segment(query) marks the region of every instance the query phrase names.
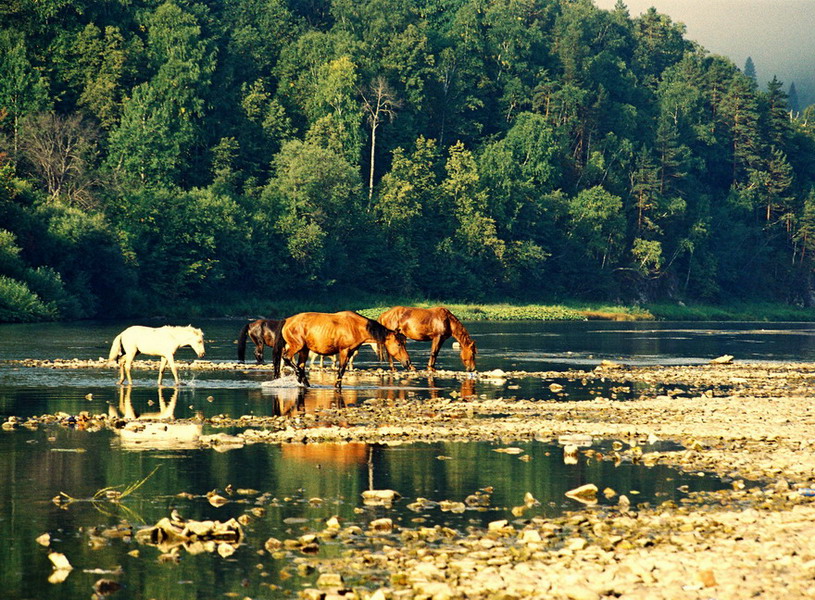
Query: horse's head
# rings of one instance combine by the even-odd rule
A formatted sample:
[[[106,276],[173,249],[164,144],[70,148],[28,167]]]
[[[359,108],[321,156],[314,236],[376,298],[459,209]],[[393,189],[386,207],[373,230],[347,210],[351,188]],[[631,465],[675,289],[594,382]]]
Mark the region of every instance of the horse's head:
[[[406,347],[406,338],[404,334],[393,331],[389,331],[386,335],[384,345],[389,355],[400,362],[405,369],[410,369],[412,366]]]
[[[202,358],[205,356],[204,335],[201,329],[189,327],[190,337],[188,344],[197,354],[198,358]]]
[[[474,340],[469,340],[470,341],[461,344],[460,357],[467,371],[471,372],[476,370],[476,360],[477,348]]]

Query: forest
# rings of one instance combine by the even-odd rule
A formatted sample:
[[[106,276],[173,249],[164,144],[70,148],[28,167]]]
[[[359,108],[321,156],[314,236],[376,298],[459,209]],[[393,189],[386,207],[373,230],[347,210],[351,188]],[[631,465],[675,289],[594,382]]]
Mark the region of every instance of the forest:
[[[168,307],[216,307],[223,312],[272,305],[282,297],[319,300],[367,297],[529,302],[574,299],[638,303],[653,301],[725,303],[750,299],[810,306],[815,302],[815,107],[790,111],[785,81],[762,82],[687,38],[685,27],[653,9],[633,17],[621,0],[613,10],[599,10],[591,0],[10,0],[0,5],[0,322],[164,315]]]

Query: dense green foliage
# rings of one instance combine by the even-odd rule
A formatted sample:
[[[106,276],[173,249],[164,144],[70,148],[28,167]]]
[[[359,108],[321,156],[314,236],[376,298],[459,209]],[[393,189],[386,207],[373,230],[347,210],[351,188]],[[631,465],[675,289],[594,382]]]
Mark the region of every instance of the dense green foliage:
[[[654,300],[716,303],[744,299],[811,305],[815,246],[815,107],[791,114],[781,81],[757,82],[726,59],[711,55],[685,37],[684,27],[653,10],[633,19],[621,1],[613,11],[598,10],[589,0],[180,0],[15,0],[0,7],[0,321],[157,313],[171,306],[242,306],[248,297],[269,308],[279,299],[391,295],[471,301],[576,299],[633,303]]]

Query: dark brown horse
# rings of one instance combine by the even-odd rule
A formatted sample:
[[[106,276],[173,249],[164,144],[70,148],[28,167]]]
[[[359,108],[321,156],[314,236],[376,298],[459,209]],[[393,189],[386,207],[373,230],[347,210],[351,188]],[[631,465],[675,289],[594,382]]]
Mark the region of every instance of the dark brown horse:
[[[264,364],[264,350],[265,346],[274,347],[276,337],[275,332],[280,322],[279,320],[259,319],[249,323],[244,326],[239,334],[237,342],[237,353],[239,362],[244,362],[247,336],[251,339],[255,346],[254,354],[257,364]]]
[[[441,347],[445,340],[452,336],[460,343],[460,356],[463,364],[468,371],[473,371],[477,368],[475,359],[477,351],[475,342],[457,317],[444,307],[435,307],[430,309],[396,306],[381,314],[378,320],[386,327],[403,334],[409,339],[420,341],[432,341],[431,351],[427,367],[429,371],[434,371],[436,359]]]
[[[410,360],[405,347],[405,336],[385,327],[378,322],[351,311],[344,311],[336,313],[320,313],[314,312],[300,313],[286,319],[277,326],[274,350],[274,378],[280,377],[281,359],[295,369],[299,382],[309,386],[305,365],[310,351],[323,355],[338,355],[338,366],[335,387],[341,387],[341,382],[349,360],[362,344],[372,342],[376,344],[380,360],[396,358],[406,368],[410,368]],[[292,360],[297,354],[297,364]]]

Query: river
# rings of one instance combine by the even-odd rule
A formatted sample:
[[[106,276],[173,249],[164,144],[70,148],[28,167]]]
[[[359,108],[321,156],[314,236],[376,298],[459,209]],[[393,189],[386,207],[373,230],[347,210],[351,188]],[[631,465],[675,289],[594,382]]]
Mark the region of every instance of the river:
[[[365,530],[374,519],[388,515],[399,527],[444,526],[463,532],[498,519],[513,520],[527,493],[537,500],[523,516],[551,517],[581,506],[563,494],[589,480],[627,494],[636,502],[680,501],[689,491],[725,488],[729,483],[705,474],[678,473],[667,468],[596,461],[581,455],[574,463],[564,462],[562,444],[544,438],[506,447],[492,443],[265,445],[248,446],[224,452],[200,448],[189,438],[191,423],[166,420],[148,441],[121,430],[58,426],[0,431],[0,536],[0,592],[4,598],[88,598],[99,579],[109,579],[124,587],[114,598],[295,597],[303,585],[313,585],[316,574],[298,565],[299,550],[284,549],[273,555],[264,549],[267,538],[289,539],[324,529],[327,519],[337,516],[344,527],[355,524]],[[111,339],[125,326],[119,323],[0,325],[0,420],[46,414],[140,414],[161,412],[176,418],[284,414],[292,387],[270,388],[268,370],[198,371],[182,369],[183,387],[157,389],[154,371],[134,370],[134,387],[116,387],[113,369],[58,369],[23,367],[6,361],[18,359],[94,359],[106,356]],[[726,353],[738,360],[815,361],[815,325],[787,323],[511,323],[469,323],[478,345],[479,372],[588,369],[606,359],[633,365],[701,364]],[[552,399],[550,381],[523,377],[412,377],[372,371],[381,367],[366,347],[356,363],[365,375],[348,374],[341,398],[346,404],[360,404],[377,397],[395,402],[468,393],[486,397]],[[243,539],[228,550],[195,552],[180,546],[173,550],[136,542],[130,533],[168,516],[174,510],[191,520],[243,518]],[[206,331],[207,360],[233,362],[239,321],[214,320],[193,323]],[[338,403],[329,373],[316,377],[302,410],[290,412],[292,418]],[[359,495],[367,489],[394,489],[402,496],[391,508],[364,506]],[[572,382],[567,390],[571,399],[590,399],[609,390]],[[56,576],[48,557],[50,550],[64,554],[75,569]],[[439,368],[462,370],[449,341],[439,357]],[[328,558],[343,553],[343,543],[329,541],[319,545],[318,555]],[[408,346],[415,364],[426,362],[428,346],[413,342]],[[608,453],[613,440],[595,440],[594,449]],[[373,588],[383,583],[373,571],[362,578]],[[224,506],[213,505],[207,493],[226,498]],[[176,357],[184,362],[196,358],[185,348]],[[48,533],[50,549],[35,540]],[[364,535],[350,542],[358,545],[372,542]],[[655,442],[654,449],[671,449],[668,442]],[[114,492],[126,492],[118,502]]]

